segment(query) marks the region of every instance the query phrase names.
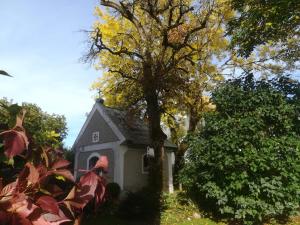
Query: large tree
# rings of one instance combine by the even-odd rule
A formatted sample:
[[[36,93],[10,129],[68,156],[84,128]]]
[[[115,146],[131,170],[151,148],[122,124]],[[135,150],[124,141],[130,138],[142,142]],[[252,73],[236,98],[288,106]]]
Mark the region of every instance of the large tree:
[[[224,20],[227,14],[223,13],[229,6],[222,1],[203,1],[199,3],[192,1],[177,0],[165,1],[143,1],[139,0],[114,2],[116,1],[101,0],[101,5],[107,7],[107,11],[98,8],[96,13],[102,18],[94,24],[94,30],[91,34],[91,48],[88,56],[94,59],[100,59],[99,67],[105,70],[104,78],[110,81],[104,85],[115,87],[113,89],[126,90],[126,96],[115,96],[124,98],[127,105],[139,104],[145,106],[148,119],[152,144],[154,148],[155,156],[150,175],[152,187],[156,188],[155,192],[160,195],[162,184],[163,144],[166,137],[161,126],[161,116],[165,109],[165,103],[176,96],[180,96],[197,72],[197,66],[202,54],[207,54],[203,47],[210,38],[197,38],[205,35],[214,35],[215,43],[222,33],[212,32],[215,28],[221,30],[220,21],[215,21],[222,14]],[[210,51],[214,51],[213,46]]]
[[[93,88],[100,90],[108,105],[126,108],[130,107],[132,113],[132,107],[136,111],[146,113],[152,127],[155,142],[162,144],[165,137],[161,129],[161,116],[164,116],[162,121],[171,131],[172,138],[179,146],[177,153],[176,171],[180,170],[182,163],[182,157],[185,151],[185,146],[180,144],[182,137],[185,133],[183,129],[183,117],[188,117],[188,132],[194,132],[205,111],[213,109],[205,95],[227,74],[233,75],[242,71],[253,71],[265,74],[283,73],[283,66],[273,61],[274,50],[265,47],[256,55],[252,55],[247,59],[242,58],[228,48],[229,43],[225,36],[224,28],[227,21],[231,19],[234,14],[227,1],[202,1],[199,5],[192,1],[134,1],[130,2],[124,1],[119,4],[108,1],[102,1],[102,5],[108,7],[107,12],[102,8],[96,8],[96,14],[99,18],[94,25],[94,30],[91,34],[91,47],[88,57],[96,60],[96,68],[104,70],[103,76],[93,84]]]

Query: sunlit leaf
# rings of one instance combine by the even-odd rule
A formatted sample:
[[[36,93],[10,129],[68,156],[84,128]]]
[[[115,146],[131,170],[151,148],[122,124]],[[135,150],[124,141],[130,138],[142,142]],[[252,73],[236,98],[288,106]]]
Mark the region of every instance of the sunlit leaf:
[[[66,167],[71,164],[70,163],[70,162],[64,159],[59,159],[59,160],[53,163],[52,168],[53,169],[57,169],[61,168]]]
[[[59,213],[59,209],[58,204],[56,200],[50,196],[44,196],[40,197],[37,201],[37,205],[38,205],[44,210],[51,213],[57,214]]]

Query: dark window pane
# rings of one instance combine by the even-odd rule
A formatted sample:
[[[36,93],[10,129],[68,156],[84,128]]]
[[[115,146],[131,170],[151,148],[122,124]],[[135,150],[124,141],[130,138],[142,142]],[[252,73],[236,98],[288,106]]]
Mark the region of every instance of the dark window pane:
[[[89,169],[92,169],[96,164],[99,158],[96,156],[95,156],[90,159],[89,160]]]
[[[149,170],[149,159],[147,155],[144,155],[143,158],[143,172],[148,172]]]

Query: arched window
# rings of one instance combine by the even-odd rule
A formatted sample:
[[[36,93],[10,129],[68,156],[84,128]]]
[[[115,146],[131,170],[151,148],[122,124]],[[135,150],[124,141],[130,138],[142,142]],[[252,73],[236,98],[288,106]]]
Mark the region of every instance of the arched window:
[[[96,164],[98,160],[100,157],[101,156],[97,153],[93,153],[88,157],[87,162],[87,170],[89,170],[93,168]]]
[[[96,164],[99,158],[96,156],[95,156],[89,159],[89,169],[92,169]]]
[[[142,157],[142,172],[143,174],[147,174],[149,173],[150,163],[150,156],[146,154],[145,153]]]

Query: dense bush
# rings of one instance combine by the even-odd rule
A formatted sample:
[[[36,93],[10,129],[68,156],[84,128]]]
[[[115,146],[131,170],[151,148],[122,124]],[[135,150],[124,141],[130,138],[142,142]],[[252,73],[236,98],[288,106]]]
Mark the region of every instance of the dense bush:
[[[55,148],[63,146],[63,141],[67,134],[67,128],[66,119],[63,115],[49,114],[43,111],[40,107],[35,104],[29,103],[22,103],[22,106],[13,103],[5,98],[1,98],[0,101],[0,132],[8,129],[14,126],[16,116],[20,113],[21,109],[26,111],[26,117],[23,122],[23,126],[30,141],[30,145],[35,147],[42,146],[55,147]]]
[[[12,129],[0,133],[0,136],[3,140],[3,144],[0,144],[1,162],[10,166],[14,170],[15,160],[19,156],[19,167],[22,163],[22,168],[18,167],[14,172],[12,177],[2,177],[2,170],[0,174],[0,220],[2,225],[45,225],[74,224],[79,225],[83,214],[83,209],[89,204],[93,203],[94,209],[98,208],[104,200],[105,186],[105,180],[94,172],[98,169],[107,170],[108,162],[105,157],[101,157],[93,168],[81,177],[79,181],[75,183],[72,173],[67,169],[70,163],[66,160],[62,158],[62,151],[49,147],[42,148],[38,147],[33,147],[28,140],[23,124],[25,112],[21,110],[21,115],[17,115],[16,124]]]
[[[113,199],[111,200],[119,199],[120,194],[121,192],[121,188],[119,184],[114,182],[113,182],[106,184],[106,195],[108,199]]]
[[[243,78],[227,81],[213,93],[212,99],[217,111],[205,115],[205,127],[201,132],[189,138],[189,148],[186,160],[186,164],[181,174],[181,181],[197,202],[201,205],[220,216],[229,218],[235,222],[241,222],[245,224],[261,223],[272,218],[285,218],[299,211],[300,193],[300,166],[299,105],[300,87],[298,83],[286,77],[277,78],[268,81],[264,80],[256,81],[251,74]]]
[[[155,203],[155,199],[153,196],[153,192],[147,188],[144,188],[136,192],[129,192],[123,201],[121,201],[119,208],[119,216],[128,219],[143,219],[148,218],[154,215],[155,211],[154,212],[155,207],[153,207]]]

